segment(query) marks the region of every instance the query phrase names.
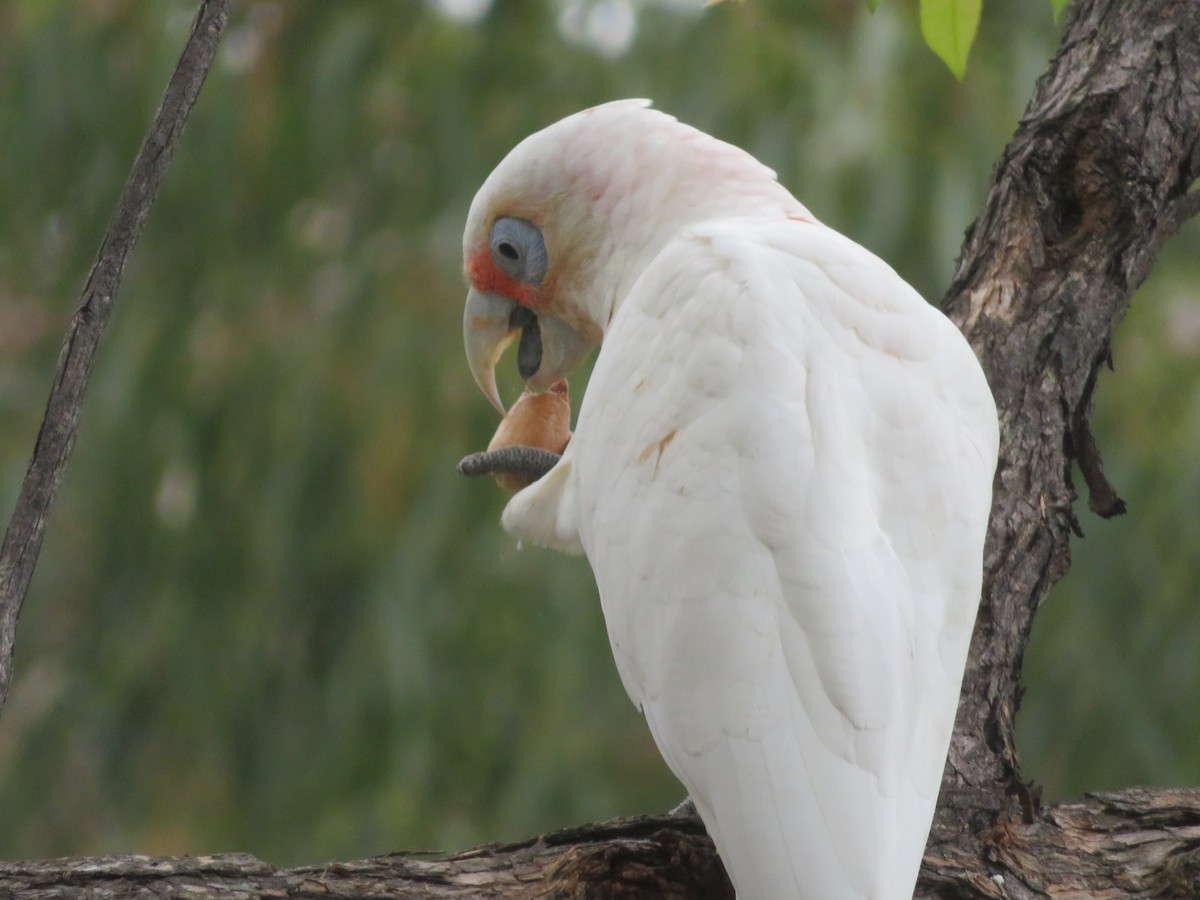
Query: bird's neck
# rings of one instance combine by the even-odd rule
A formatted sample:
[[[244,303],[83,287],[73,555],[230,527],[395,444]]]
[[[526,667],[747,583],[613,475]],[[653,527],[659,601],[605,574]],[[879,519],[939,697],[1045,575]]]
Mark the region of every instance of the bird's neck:
[[[797,219],[815,221],[807,209],[773,178],[773,174],[756,163],[759,169],[772,176],[730,184],[722,183],[720,174],[704,185],[685,177],[668,179],[640,197],[638,203],[623,205],[612,213],[610,252],[606,265],[612,277],[597,282],[611,285],[611,289],[593,298],[592,319],[605,328],[648,267],[672,243],[686,237],[691,229],[711,221]]]

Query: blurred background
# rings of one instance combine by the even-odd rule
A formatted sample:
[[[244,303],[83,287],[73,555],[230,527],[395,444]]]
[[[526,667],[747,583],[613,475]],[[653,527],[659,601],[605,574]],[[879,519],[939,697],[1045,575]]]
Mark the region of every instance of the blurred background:
[[[622,96],[651,96],[661,108],[756,153],[817,215],[884,256],[929,298],[939,298],[997,159],[1058,40],[1047,0],[986,4],[979,42],[961,85],[921,43],[913,2],[884,0],[872,16],[862,0],[755,0],[703,10],[684,0],[242,1],[125,279],[89,390],[79,438],[18,634],[16,682],[0,723],[0,857],[245,850],[284,864],[513,839],[561,826],[667,808],[682,797],[616,678],[587,564],[514,544],[497,524],[505,497],[494,484],[460,479],[454,462],[485,445],[498,420],[469,378],[461,348],[460,233],[471,196],[493,166],[521,137],[579,108]],[[1200,228],[1194,222],[1164,253],[1115,344],[1116,373],[1102,376],[1095,420],[1108,471],[1131,515],[1103,523],[1078,504],[1084,531],[1069,578],[1054,591],[1036,626],[1019,733],[1027,770],[1053,800],[1134,783],[1200,785],[1200,515]],[[5,0],[0,10],[0,505],[6,522],[37,431],[63,332],[126,174],[189,27],[192,0]]]

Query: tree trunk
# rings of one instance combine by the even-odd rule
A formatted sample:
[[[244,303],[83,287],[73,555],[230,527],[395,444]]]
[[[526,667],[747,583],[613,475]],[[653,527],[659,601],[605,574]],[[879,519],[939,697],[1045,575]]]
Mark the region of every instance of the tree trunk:
[[[1089,489],[1091,508],[1105,516],[1124,508],[1106,479],[1088,420],[1098,369],[1108,358],[1111,335],[1162,244],[1200,207],[1200,194],[1188,191],[1200,172],[1200,4],[1193,0],[1078,0],[1069,11],[1062,44],[998,165],[983,211],[969,232],[944,307],[967,335],[986,369],[1001,413],[1002,448],[985,562],[984,594],[937,815],[918,886],[918,896],[939,898],[1200,897],[1200,790],[1129,790],[1045,809],[1021,777],[1013,737],[1023,655],[1036,609],[1069,567],[1069,537],[1076,531],[1071,465],[1076,463]],[[57,896],[84,888],[96,897],[148,892],[213,896],[354,896],[371,893],[419,897],[733,897],[719,861],[698,820],[661,816],[621,820],[559,832],[516,844],[488,846],[437,859],[400,855],[282,871],[246,855],[174,859],[127,857],[0,865],[0,896]]]

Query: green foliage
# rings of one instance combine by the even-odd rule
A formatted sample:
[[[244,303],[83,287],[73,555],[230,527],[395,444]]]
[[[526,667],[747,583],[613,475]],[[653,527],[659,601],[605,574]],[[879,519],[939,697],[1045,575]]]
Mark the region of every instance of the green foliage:
[[[960,81],[964,76],[967,60],[978,29],[981,10],[981,0],[920,0],[921,31],[930,47],[946,64]]]
[[[977,34],[982,8],[982,0],[919,0],[922,33],[928,45],[946,64],[959,81],[963,79],[971,48]],[[1069,0],[1051,0],[1053,19],[1058,21]],[[878,5],[878,0],[866,0],[869,11],[874,12]]]
[[[469,3],[242,2],[131,266],[85,402],[82,429],[19,632],[16,682],[0,726],[0,857],[117,851],[190,852],[246,849],[283,863],[512,838],[567,824],[667,807],[681,797],[615,676],[586,563],[512,545],[497,524],[504,498],[492,484],[463,482],[453,463],[485,444],[497,421],[467,374],[461,351],[460,229],[473,192],[500,157],[525,134],[585,105],[635,95],[755,152],[822,218],[880,253],[930,298],[939,296],[997,157],[1055,43],[1040,0],[998,8],[974,50],[971,80],[954,83],[922,44],[916,15],[901,4],[819,6],[776,0],[697,11],[647,5],[626,53],[582,0],[573,30],[558,3],[503,0],[472,19]],[[1051,599],[1031,657],[1025,732],[1032,772],[1056,794],[1125,781],[1200,782],[1200,725],[1179,698],[1197,689],[1198,635],[1184,623],[1200,537],[1181,525],[1194,492],[1195,349],[1158,353],[1161,326],[1141,320],[1114,349],[1122,370],[1100,385],[1100,443],[1135,516],[1091,526],[1071,581]],[[62,334],[114,201],[186,32],[192,1],[11,0],[0,7],[0,498],[10,510],[37,428]],[[1134,307],[1153,309],[1200,279],[1195,228]]]

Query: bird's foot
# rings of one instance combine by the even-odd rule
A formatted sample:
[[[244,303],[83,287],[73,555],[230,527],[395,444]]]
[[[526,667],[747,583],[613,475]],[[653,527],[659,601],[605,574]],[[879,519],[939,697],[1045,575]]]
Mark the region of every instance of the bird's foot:
[[[555,466],[562,455],[544,449],[526,446],[511,446],[501,449],[478,452],[463,458],[458,465],[458,471],[462,474],[468,476],[507,474],[527,476],[531,482],[539,478]]]
[[[689,795],[685,800],[675,807],[670,810],[667,815],[679,818],[695,818],[699,816],[694,802]]]

